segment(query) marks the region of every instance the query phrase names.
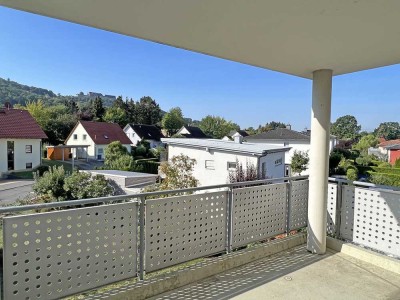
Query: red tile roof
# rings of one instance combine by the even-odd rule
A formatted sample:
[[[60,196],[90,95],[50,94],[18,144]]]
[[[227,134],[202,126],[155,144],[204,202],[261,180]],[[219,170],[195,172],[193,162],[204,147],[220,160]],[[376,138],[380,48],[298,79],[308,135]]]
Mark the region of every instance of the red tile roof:
[[[380,147],[384,147],[394,145],[400,144],[400,139],[396,139],[394,140],[389,140],[381,142],[378,146]]]
[[[0,108],[0,138],[16,138],[43,139],[48,138],[44,132],[27,110],[14,109]]]
[[[131,142],[119,125],[114,123],[99,122],[87,121],[79,121],[96,145],[101,145],[108,144],[115,141],[119,141],[123,144],[131,144]]]

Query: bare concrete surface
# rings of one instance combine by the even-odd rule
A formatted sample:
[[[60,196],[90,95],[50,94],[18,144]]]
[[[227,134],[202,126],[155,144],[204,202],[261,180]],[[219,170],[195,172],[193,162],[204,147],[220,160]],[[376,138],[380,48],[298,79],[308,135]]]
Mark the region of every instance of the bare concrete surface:
[[[149,299],[172,300],[200,300],[204,299],[211,300],[233,299],[238,300],[279,299],[313,300],[325,299],[329,300],[344,299],[348,300],[381,299],[400,300],[400,275],[390,272],[342,253],[330,252],[324,255],[315,255],[307,252],[304,245],[294,248],[217,275],[187,286],[157,296]]]
[[[0,206],[7,204],[13,203],[19,199],[22,199],[30,195],[32,191],[32,186],[34,182],[33,180],[0,180]]]

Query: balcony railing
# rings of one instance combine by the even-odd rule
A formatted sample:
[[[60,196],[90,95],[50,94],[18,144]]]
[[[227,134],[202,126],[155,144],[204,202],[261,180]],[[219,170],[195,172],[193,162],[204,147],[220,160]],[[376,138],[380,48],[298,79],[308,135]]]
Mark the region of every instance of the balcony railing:
[[[307,226],[308,177],[292,177],[170,191],[155,192],[132,195],[25,206],[0,208],[1,214],[53,207],[54,211],[3,217],[3,234],[4,240],[3,263],[4,293],[5,299],[56,299],[136,276],[143,278],[146,272],[152,272],[199,258],[231,251],[257,241],[262,241]],[[399,242],[400,193],[396,192],[349,185],[345,180],[329,183],[328,216],[328,233],[398,256]],[[168,194],[167,198],[160,197]]]

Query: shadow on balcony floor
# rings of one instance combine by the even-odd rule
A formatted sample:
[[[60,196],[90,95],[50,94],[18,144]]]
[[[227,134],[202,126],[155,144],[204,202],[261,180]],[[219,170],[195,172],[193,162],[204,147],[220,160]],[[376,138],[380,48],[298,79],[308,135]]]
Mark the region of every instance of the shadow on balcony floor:
[[[210,300],[235,299],[239,300],[258,299],[385,299],[400,300],[400,276],[396,274],[357,260],[344,254],[331,252],[321,256],[309,254],[306,250],[304,245],[295,248],[209,278],[200,282],[186,286],[176,290],[156,296],[149,299],[170,300]]]

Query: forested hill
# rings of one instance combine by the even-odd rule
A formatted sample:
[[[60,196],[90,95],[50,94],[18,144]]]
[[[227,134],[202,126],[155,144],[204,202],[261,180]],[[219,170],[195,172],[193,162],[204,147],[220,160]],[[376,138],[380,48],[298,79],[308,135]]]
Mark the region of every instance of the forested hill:
[[[43,103],[50,106],[64,103],[67,101],[73,100],[77,103],[87,103],[91,99],[96,97],[91,97],[82,93],[75,96],[65,96],[58,94],[56,94],[50,90],[45,89],[31,86],[24,85],[17,82],[6,79],[0,78],[0,108],[5,102],[9,102],[14,105],[17,104],[25,105],[26,101],[35,101],[42,98]],[[104,106],[110,106],[115,99],[115,98],[105,96],[100,98],[102,98]]]

